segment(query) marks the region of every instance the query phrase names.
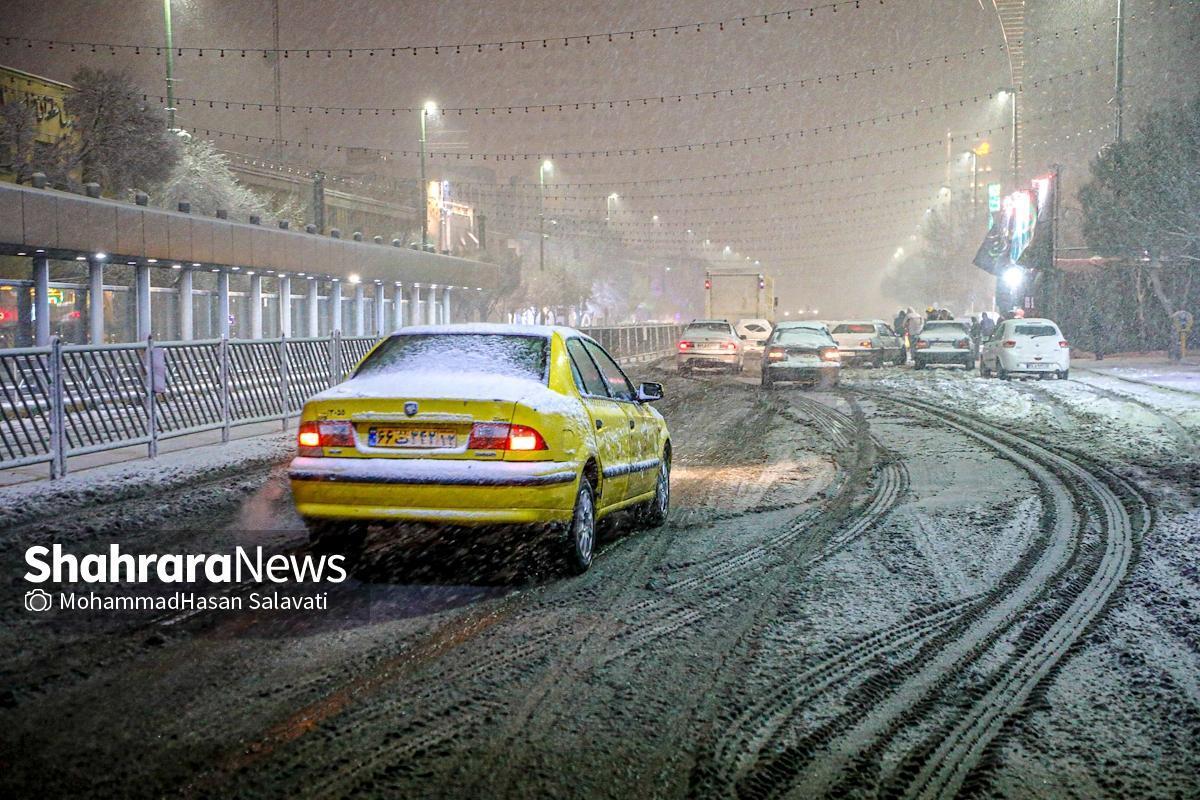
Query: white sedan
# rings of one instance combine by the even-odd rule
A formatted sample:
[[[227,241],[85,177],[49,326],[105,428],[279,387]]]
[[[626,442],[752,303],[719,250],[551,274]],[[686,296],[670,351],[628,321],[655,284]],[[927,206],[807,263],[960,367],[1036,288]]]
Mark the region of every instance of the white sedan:
[[[1015,375],[1036,375],[1041,380],[1052,375],[1063,380],[1069,378],[1070,358],[1069,345],[1056,323],[1048,319],[1007,319],[996,327],[990,338],[983,343],[980,362],[980,374],[986,378],[993,375],[1006,380]]]
[[[685,328],[677,346],[676,360],[677,370],[682,374],[687,374],[696,368],[720,368],[733,373],[741,373],[744,366],[744,344],[730,323],[724,320],[695,320]]]

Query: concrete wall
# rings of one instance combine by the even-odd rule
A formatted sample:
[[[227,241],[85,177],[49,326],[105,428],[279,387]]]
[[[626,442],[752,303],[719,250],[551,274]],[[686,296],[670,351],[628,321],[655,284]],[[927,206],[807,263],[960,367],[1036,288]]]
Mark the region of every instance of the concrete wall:
[[[208,266],[299,272],[342,278],[357,274],[364,281],[378,280],[489,288],[496,285],[497,273],[494,266],[465,259],[376,244],[190,215],[57,191],[0,183],[0,253],[12,254],[44,249],[49,257],[66,259],[98,252],[106,253],[112,261],[150,259]]]

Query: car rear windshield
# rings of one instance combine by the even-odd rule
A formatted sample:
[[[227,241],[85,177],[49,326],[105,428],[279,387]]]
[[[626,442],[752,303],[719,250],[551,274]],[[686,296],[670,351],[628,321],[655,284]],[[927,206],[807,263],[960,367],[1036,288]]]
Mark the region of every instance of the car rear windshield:
[[[726,333],[730,332],[731,329],[728,323],[715,321],[713,322],[695,322],[688,325],[686,331],[716,331]]]
[[[875,331],[873,324],[839,324],[831,331],[835,334],[841,333],[862,334],[873,334]]]
[[[507,334],[469,333],[448,333],[444,334],[401,334],[392,336],[371,353],[358,368],[356,375],[369,375],[411,371],[434,372],[471,372],[546,381],[548,344],[545,337]]]
[[[944,332],[963,333],[968,331],[966,324],[953,322],[932,322],[926,324],[923,329],[924,332]]]
[[[1053,336],[1060,335],[1054,326],[1046,324],[1026,324],[1024,325],[1016,325],[1014,329],[1014,335],[1028,336],[1030,337]]]
[[[803,329],[781,330],[772,344],[785,347],[804,347],[819,348],[836,346],[831,340],[821,333],[816,331]]]

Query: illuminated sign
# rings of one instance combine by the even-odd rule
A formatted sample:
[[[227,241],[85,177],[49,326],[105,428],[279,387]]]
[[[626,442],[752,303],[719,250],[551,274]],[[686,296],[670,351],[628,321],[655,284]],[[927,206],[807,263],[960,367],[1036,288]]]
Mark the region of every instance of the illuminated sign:
[[[989,213],[994,213],[1001,210],[1001,184],[997,183],[989,183],[987,187],[988,207]]]

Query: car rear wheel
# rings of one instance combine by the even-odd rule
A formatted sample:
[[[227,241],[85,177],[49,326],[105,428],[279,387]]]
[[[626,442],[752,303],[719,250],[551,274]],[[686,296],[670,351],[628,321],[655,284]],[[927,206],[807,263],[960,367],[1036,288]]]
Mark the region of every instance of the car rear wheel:
[[[579,483],[572,519],[560,544],[561,551],[567,570],[572,574],[581,574],[587,571],[592,562],[596,536],[596,526],[593,488],[587,476],[581,476]]]
[[[665,524],[669,512],[670,492],[670,464],[668,458],[664,456],[659,466],[656,482],[654,498],[642,509],[641,522],[644,527],[657,528]]]
[[[1063,380],[1069,380],[1069,367],[1068,369],[1060,371],[1057,374],[1058,379]]]
[[[985,360],[981,359],[979,367],[981,377],[985,379],[989,379],[993,377],[993,372],[987,365]]]
[[[997,362],[997,370],[996,368],[997,375],[1000,380],[1008,381],[1011,380],[1011,376],[1007,370],[1005,369]]]
[[[925,369],[926,365],[924,361],[914,358],[914,369],[921,370]]]
[[[761,384],[762,388],[767,389],[773,389],[774,383],[772,379],[769,375],[764,373],[762,377]]]

